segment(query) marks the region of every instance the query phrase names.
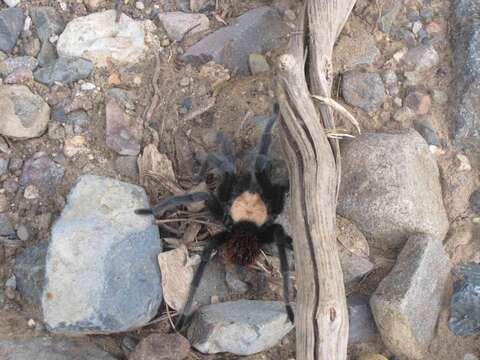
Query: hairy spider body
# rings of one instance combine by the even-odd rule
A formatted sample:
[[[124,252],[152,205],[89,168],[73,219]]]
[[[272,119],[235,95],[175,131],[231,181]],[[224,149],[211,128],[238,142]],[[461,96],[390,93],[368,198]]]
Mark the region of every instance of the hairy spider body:
[[[235,174],[234,158],[231,143],[221,135],[218,137],[219,153],[210,153],[200,171],[200,179],[204,178],[210,165],[216,166],[222,173],[222,179],[215,193],[200,192],[177,196],[167,197],[151,209],[137,209],[136,214],[153,214],[160,217],[167,211],[180,206],[200,201],[205,201],[207,207],[214,217],[223,223],[226,229],[212,237],[203,251],[201,257],[201,262],[194,275],[187,300],[177,326],[181,327],[184,320],[184,314],[188,315],[193,302],[193,298],[200,282],[206,265],[214,251],[220,247],[225,249],[226,256],[232,263],[244,266],[253,264],[259,255],[263,245],[274,242],[278,247],[281,271],[283,279],[284,297],[288,319],[293,323],[294,317],[289,301],[288,263],[286,253],[286,248],[291,248],[291,239],[280,224],[275,223],[276,218],[283,210],[287,186],[272,182],[267,171],[270,165],[269,153],[271,142],[273,125],[278,115],[278,105],[274,109],[274,113],[268,120],[262,135],[253,167],[249,173],[239,175]]]

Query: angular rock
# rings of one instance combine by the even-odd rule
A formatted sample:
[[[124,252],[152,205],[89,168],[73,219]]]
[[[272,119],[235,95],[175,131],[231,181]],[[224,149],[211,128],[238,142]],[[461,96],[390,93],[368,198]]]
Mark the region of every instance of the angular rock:
[[[173,41],[181,41],[187,33],[189,35],[205,31],[209,29],[209,20],[207,16],[203,14],[188,13],[180,12],[166,12],[158,15],[159,18],[169,37]]]
[[[1,62],[0,63],[0,75],[5,77],[11,74],[20,69],[27,69],[33,71],[38,65],[38,61],[34,57],[26,56],[21,56],[17,57],[10,57]]]
[[[438,147],[442,145],[441,144],[437,134],[433,127],[433,126],[430,121],[426,120],[422,121],[416,121],[414,124],[415,129],[420,133],[427,143],[429,145],[433,145]]]
[[[123,13],[118,24],[115,20],[116,16],[116,10],[107,10],[107,11],[95,13],[85,16],[76,18],[68,23],[64,31],[60,36],[57,43],[57,49],[59,56],[71,56],[82,57],[90,60],[97,66],[107,67],[107,59],[121,63],[136,63],[143,55],[146,49],[144,39],[145,35],[140,24],[124,14]]]
[[[14,8],[11,8],[0,11],[0,51],[9,52],[14,48],[18,38],[23,28],[25,17],[23,13],[20,9]]]
[[[34,7],[30,10],[30,14],[38,37],[42,42],[49,42],[50,37],[55,35],[59,35],[63,30],[65,28],[65,24],[60,14],[56,12],[55,8],[51,7],[43,6]]]
[[[387,0],[382,2],[382,12],[381,16],[379,20],[379,28],[384,32],[389,33],[396,18],[402,7],[402,3],[395,0]]]
[[[138,344],[133,353],[129,356],[129,360],[182,360],[189,356],[190,350],[190,345],[189,341],[178,333],[174,334],[152,334],[145,338]]]
[[[221,28],[213,33],[204,38],[189,48],[181,58],[185,61],[197,63],[205,63],[211,60],[219,64],[223,64],[231,70],[237,69],[241,74],[248,74],[248,56],[252,53],[263,53],[267,51],[281,46],[281,40],[285,38],[287,31],[280,17],[275,9],[268,7],[261,7],[249,11],[234,20],[232,25]],[[257,35],[262,33],[262,37]]]
[[[28,248],[20,255],[16,257],[14,271],[17,281],[17,288],[25,299],[36,305],[41,305],[41,297],[44,285],[45,266],[45,262],[48,246],[48,242],[44,241],[36,245]]]
[[[265,350],[274,346],[293,329],[293,325],[288,321],[283,302],[243,300],[239,301],[228,302],[205,306],[195,313],[191,325],[188,330],[187,336],[194,348],[203,353],[211,353],[227,352],[238,355],[251,355]]]
[[[44,42],[42,45],[40,52],[37,57],[40,66],[46,66],[54,62],[58,57],[56,49],[54,45],[49,42]]]
[[[25,162],[19,181],[22,186],[26,187],[30,185],[33,185],[38,188],[43,195],[53,195],[56,191],[58,186],[62,183],[65,170],[61,165],[56,163],[47,156],[45,155],[39,155],[41,156],[31,158]]]
[[[51,240],[48,251],[46,263],[45,286],[42,297],[42,307],[44,320],[48,329],[56,333],[81,334],[92,334],[122,332],[145,325],[157,313],[161,300],[160,273],[155,259],[162,249],[157,227],[152,222],[152,218],[133,214],[134,209],[149,206],[147,197],[143,188],[108,178],[86,175],[80,177],[68,196],[67,203],[58,220],[52,228]]]
[[[384,278],[371,298],[370,303],[377,327],[384,343],[395,355],[414,360],[423,358],[434,333],[441,306],[445,284],[450,271],[450,262],[443,248],[441,239],[423,235],[415,235],[410,237],[400,254],[392,271]]]
[[[391,134],[383,133],[363,134],[345,145],[342,149],[342,178],[337,211],[342,216],[354,222],[370,241],[370,245],[384,249],[400,248],[408,236],[417,233],[429,234],[440,240],[444,238],[449,226],[443,202],[438,168],[435,160],[423,138],[414,130],[410,129]]]
[[[270,71],[270,67],[265,57],[261,54],[254,53],[249,55],[249,67],[252,74],[253,75],[255,75],[268,72]]]
[[[181,310],[186,302],[196,265],[193,259],[187,257],[188,253],[184,245],[179,248],[159,254],[158,259],[162,276],[162,288],[165,302],[171,307],[176,310]],[[221,300],[225,299],[228,292],[226,281],[225,268],[218,260],[214,258],[207,265],[202,280],[194,297],[192,309],[196,309],[200,305],[211,304],[211,300],[212,296],[216,296]]]
[[[377,333],[376,327],[370,307],[368,296],[352,295],[347,297],[347,306],[349,318],[349,333],[348,344],[350,345],[358,343],[366,342],[374,338]]]
[[[28,87],[21,85],[9,85],[5,86],[0,86],[0,112],[2,116],[0,120],[0,134],[18,138],[31,138],[41,136],[46,130],[50,115],[50,109],[47,103],[39,96],[31,92]]]
[[[10,7],[14,7],[19,4],[21,0],[2,0]]]
[[[438,64],[440,60],[439,56],[437,52],[433,46],[429,44],[430,45],[423,45],[410,49],[402,59],[403,63],[407,66],[407,68],[416,72],[424,72],[429,70]]]
[[[470,336],[480,332],[480,265],[472,263],[461,265],[456,271],[460,279],[455,282],[454,287],[454,291],[450,303],[450,315],[448,323],[449,329],[455,334],[459,336]]]
[[[31,70],[22,68],[15,71],[4,79],[4,83],[7,84],[20,84],[33,80],[33,74]]]
[[[385,89],[380,75],[375,73],[365,73],[357,71],[350,71],[343,74],[342,87],[342,93],[346,102],[353,106],[357,106],[368,112],[373,112],[379,110],[385,99]]]
[[[91,342],[85,340],[56,337],[23,337],[14,339],[4,338],[0,338],[0,358],[3,360],[97,360],[116,360],[116,358],[101,349]]]
[[[405,105],[416,112],[416,114],[421,115],[425,115],[430,111],[432,102],[430,95],[424,93],[419,91],[411,91],[407,96],[405,100]]]
[[[453,32],[452,44],[454,48],[454,58],[456,77],[456,92],[458,104],[458,109],[455,113],[456,120],[455,133],[456,139],[463,140],[473,139],[478,145],[480,142],[480,115],[478,111],[480,104],[480,28],[478,20],[480,16],[480,7],[477,1],[473,0],[459,0],[452,3],[452,9],[454,15],[452,25],[457,31]]]
[[[15,236],[15,232],[13,227],[9,219],[6,214],[0,214],[0,236],[8,237]]]
[[[83,79],[86,79],[90,74],[93,69],[93,65],[91,61],[78,57],[65,56],[59,58],[54,62],[35,71],[34,76],[35,80],[46,85],[51,86],[56,82],[67,84]]]
[[[347,287],[367,274],[372,271],[375,267],[373,263],[367,258],[363,257],[350,253],[347,251],[339,251],[340,262],[343,273],[344,282]]]
[[[120,156],[116,158],[115,163],[115,167],[119,174],[130,178],[135,179],[138,177],[139,169],[138,171],[137,158],[134,156]]]
[[[131,112],[134,106],[130,99],[130,95],[128,91],[114,87],[107,92],[106,109],[106,142],[107,146],[121,155],[125,155],[136,156],[140,151],[140,131],[137,119]]]

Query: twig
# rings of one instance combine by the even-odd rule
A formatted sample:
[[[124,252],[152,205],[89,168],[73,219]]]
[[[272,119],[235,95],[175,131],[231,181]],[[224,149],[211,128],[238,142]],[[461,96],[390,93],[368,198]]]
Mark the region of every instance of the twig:
[[[165,230],[170,232],[174,234],[179,237],[182,235],[182,232],[169,226],[168,225],[163,223],[159,223],[158,225]]]
[[[160,73],[161,68],[160,65],[160,58],[157,51],[155,51],[155,61],[156,63],[154,73],[152,80],[152,84],[154,89],[154,94],[152,98],[151,102],[145,117],[148,125],[150,124],[153,113],[158,106],[160,90],[158,84]],[[163,125],[164,121],[162,116],[162,122],[161,124],[159,137],[161,138],[163,133]]]
[[[165,302],[166,311],[168,319],[172,327],[175,331],[177,331],[175,326],[173,322],[171,317],[169,308],[167,304]]]
[[[312,99],[313,98],[319,101],[324,104],[329,106],[343,116],[353,124],[357,130],[360,135],[361,131],[360,126],[358,122],[355,118],[347,109],[337,102],[331,98],[328,98],[316,95],[312,95]]]

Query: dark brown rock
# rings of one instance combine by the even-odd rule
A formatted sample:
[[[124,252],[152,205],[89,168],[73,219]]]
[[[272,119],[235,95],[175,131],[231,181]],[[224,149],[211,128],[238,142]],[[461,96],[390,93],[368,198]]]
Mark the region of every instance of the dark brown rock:
[[[190,352],[190,344],[188,340],[179,334],[153,334],[143,339],[129,357],[129,360],[181,360],[186,358]]]

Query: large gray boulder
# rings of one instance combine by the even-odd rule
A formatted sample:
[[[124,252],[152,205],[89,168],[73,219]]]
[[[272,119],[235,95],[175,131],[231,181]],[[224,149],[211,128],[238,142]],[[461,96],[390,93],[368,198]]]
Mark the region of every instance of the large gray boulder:
[[[383,341],[390,351],[402,359],[416,360],[423,359],[433,337],[442,302],[446,281],[451,269],[450,261],[444,250],[440,240],[420,235],[410,237],[398,258],[395,267],[382,281],[370,300],[373,315]]]
[[[424,139],[415,130],[410,129],[395,133],[371,133],[362,135],[345,145],[342,150],[342,179],[337,212],[354,222],[370,241],[370,244],[383,249],[399,249],[409,235],[420,233],[429,234],[439,240],[443,239],[449,226],[442,198],[438,167]]]
[[[190,62],[205,62],[211,60],[217,63],[222,64],[232,70],[238,69],[239,73],[248,74],[249,71],[248,60],[250,53],[262,53],[272,49],[280,47],[282,43],[282,39],[286,39],[287,30],[280,17],[277,11],[273,8],[264,6],[249,11],[234,20],[230,26],[223,27],[204,38],[189,48],[182,57],[183,60]]]
[[[238,355],[249,355],[263,351],[274,346],[293,329],[293,324],[288,321],[285,306],[282,302],[245,300],[227,302],[205,306],[199,309],[195,314],[187,335],[193,347],[203,353],[210,353],[228,352]]]
[[[54,224],[46,261],[45,282],[42,298],[42,307],[44,320],[48,329],[56,333],[79,334],[109,333],[126,331],[146,324],[156,314],[161,301],[160,274],[156,258],[162,249],[157,226],[152,225],[152,217],[135,215],[134,209],[148,207],[148,200],[144,190],[139,187],[109,178],[87,175],[80,178],[68,196],[67,203],[58,221]]]
[[[4,339],[0,338],[0,359],[5,360],[97,360],[116,360],[116,358],[101,349],[94,344],[83,340],[77,340],[65,338],[49,337],[24,337],[13,339]]]

